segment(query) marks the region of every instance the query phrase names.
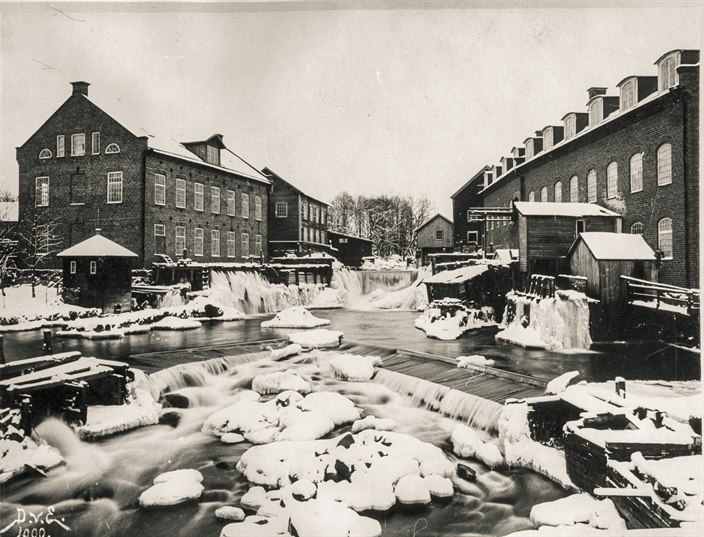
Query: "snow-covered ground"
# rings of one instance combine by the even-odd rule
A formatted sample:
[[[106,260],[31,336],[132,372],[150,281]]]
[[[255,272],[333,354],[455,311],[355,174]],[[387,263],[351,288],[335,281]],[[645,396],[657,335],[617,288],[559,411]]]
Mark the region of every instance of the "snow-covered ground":
[[[65,304],[58,295],[56,287],[49,287],[42,285],[37,285],[35,289],[36,297],[32,297],[31,288],[29,284],[4,288],[4,296],[0,295],[0,331],[15,331],[32,330],[47,326],[52,326],[59,322],[80,318],[98,316],[101,312],[97,308],[85,308]]]

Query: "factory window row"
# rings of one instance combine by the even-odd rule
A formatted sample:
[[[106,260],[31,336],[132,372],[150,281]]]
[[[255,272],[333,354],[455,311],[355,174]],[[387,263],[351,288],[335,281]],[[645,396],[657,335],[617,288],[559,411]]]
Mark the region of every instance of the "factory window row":
[[[195,227],[192,232],[193,240],[193,257],[202,257],[207,253],[212,257],[219,257],[223,255],[222,248],[223,240],[225,249],[224,256],[232,259],[238,255],[245,257],[249,256],[251,251],[253,255],[259,256],[262,252],[262,236],[258,234],[253,237],[253,248],[250,248],[250,234],[245,232],[240,233],[239,248],[237,244],[237,232],[233,231],[222,232],[216,229],[211,229],[209,235],[204,228]],[[154,224],[155,253],[166,254],[166,243],[167,229],[165,224]],[[175,245],[175,255],[182,255],[186,248],[187,226],[176,225],[174,229]],[[205,242],[206,237],[210,237],[207,251]]]

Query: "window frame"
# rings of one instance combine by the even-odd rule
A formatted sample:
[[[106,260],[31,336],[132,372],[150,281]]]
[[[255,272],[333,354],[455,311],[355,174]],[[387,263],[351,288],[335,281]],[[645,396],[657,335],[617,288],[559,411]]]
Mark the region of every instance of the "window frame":
[[[467,235],[466,239],[468,244],[470,243],[474,243],[478,244],[479,242],[479,232],[477,231],[466,231]],[[474,235],[476,237],[474,240],[470,239],[470,235]]]
[[[256,195],[254,198],[255,204],[254,202],[255,208],[255,220],[258,221],[262,221],[263,216],[262,204],[262,200],[261,196]]]
[[[111,143],[107,145],[105,149],[104,154],[119,154],[121,151],[119,145],[115,143]]]
[[[175,249],[176,255],[182,255],[184,250],[186,249],[186,230],[185,226],[175,226]],[[183,241],[183,247],[179,249],[179,241],[181,238]],[[180,229],[182,232],[182,234],[179,234]]]
[[[236,257],[236,233],[233,231],[226,231],[226,257],[231,258]]]
[[[197,226],[194,230],[194,236],[193,251],[194,257],[202,257],[204,254],[204,229]]]
[[[435,240],[438,241],[443,241],[444,239],[444,230],[442,229],[436,229],[435,232]]]
[[[573,175],[569,180],[570,196],[570,203],[579,203],[579,180],[577,175]]]
[[[187,202],[187,197],[186,193],[187,183],[185,179],[177,178],[175,180],[175,208],[185,209]],[[182,197],[182,204],[179,204],[179,197],[180,193]]]
[[[123,171],[113,171],[111,172],[107,172],[107,197],[106,202],[109,204],[119,204],[123,203],[123,190],[124,186],[123,179]],[[115,194],[111,190],[111,185],[119,184],[119,190],[116,191],[119,192],[119,199],[111,199],[111,193]],[[114,179],[119,177],[119,182],[114,180]],[[113,176],[113,181],[111,182],[111,176]]]
[[[540,191],[540,201],[543,202],[548,202],[549,200],[548,190],[547,186],[543,186]]]
[[[156,173],[154,177],[154,201],[155,205],[164,206],[166,205],[166,177],[164,174],[160,174]],[[159,202],[159,193],[161,193],[161,202]]]
[[[662,260],[670,260],[674,259],[674,251],[673,228],[673,219],[669,217],[664,217],[658,221],[658,249],[663,255]],[[669,235],[669,242],[670,254],[669,257],[663,247],[663,235]],[[661,229],[663,223],[669,222],[669,229],[665,230]]]
[[[72,274],[76,274],[77,272],[77,263],[75,260],[71,260],[69,264],[69,273]]]
[[[554,185],[553,190],[554,200],[557,204],[562,202],[562,182],[558,180]]]
[[[241,257],[248,257],[249,255],[249,233],[245,232],[244,231],[241,235]]]
[[[226,192],[226,205],[227,215],[232,217],[236,216],[236,191],[227,189]]]
[[[85,133],[72,133],[71,136],[71,151],[70,156],[72,157],[85,156],[86,142],[85,137]],[[82,152],[74,152],[77,148],[74,140],[78,140],[81,139],[83,143],[82,148]]]
[[[587,176],[587,203],[596,203],[598,198],[598,179],[596,170],[593,168],[588,171]]]
[[[50,149],[46,148],[43,148],[39,153],[38,158],[41,160],[46,160],[52,158],[52,153]]]
[[[48,207],[50,200],[50,176],[39,176],[35,178],[35,207]],[[41,194],[40,191],[40,180],[42,180],[41,185]]]
[[[612,161],[607,165],[606,169],[607,191],[607,199],[612,199],[617,197],[618,193],[618,164],[616,161]]]
[[[275,203],[275,217],[278,218],[288,218],[288,202],[284,201],[278,201],[276,202]],[[283,211],[278,210],[283,207]]]
[[[644,224],[641,222],[634,222],[630,227],[630,233],[633,234],[638,234],[643,235],[644,233]],[[639,229],[641,230],[639,231],[635,231],[635,229]],[[636,228],[636,226],[639,226],[639,228]]]
[[[96,275],[97,273],[97,261],[93,260],[89,262],[89,271],[90,275]]]
[[[166,228],[165,224],[161,224],[155,223],[154,226],[154,235],[155,237],[162,236],[166,237]],[[164,231],[161,233],[157,232],[157,228],[162,228],[160,229]]]
[[[249,194],[243,192],[241,196],[241,200],[242,204],[241,209],[241,217],[244,219],[250,219]]]
[[[637,100],[636,79],[631,79],[624,84],[621,89],[620,102],[622,111],[628,110],[636,104]]]
[[[254,237],[254,255],[261,256],[262,254],[262,235],[257,233]]]
[[[672,165],[672,144],[668,142],[665,142],[658,147],[656,153],[657,187],[670,185],[673,182]],[[661,155],[661,150],[667,149],[666,160]]]
[[[638,152],[633,154],[629,160],[630,193],[642,192],[644,187],[643,182],[643,152]],[[639,188],[634,188],[634,179],[640,181]],[[634,176],[634,162],[638,163],[637,173]]]
[[[94,155],[99,155],[100,153],[100,133],[101,132],[97,131],[91,133],[91,154]]]
[[[200,212],[204,212],[204,183],[194,182],[194,210]]]
[[[216,186],[211,186],[210,191],[210,209],[212,214],[220,214],[221,210],[221,191],[220,187]]]
[[[61,158],[65,156],[65,135],[57,135],[56,138],[56,156],[57,158]]]
[[[211,229],[211,242],[210,247],[211,253],[211,257],[221,257],[220,230],[216,229]],[[217,250],[215,247],[217,243]]]
[[[528,202],[535,202],[535,191],[533,190],[531,190],[528,195]]]

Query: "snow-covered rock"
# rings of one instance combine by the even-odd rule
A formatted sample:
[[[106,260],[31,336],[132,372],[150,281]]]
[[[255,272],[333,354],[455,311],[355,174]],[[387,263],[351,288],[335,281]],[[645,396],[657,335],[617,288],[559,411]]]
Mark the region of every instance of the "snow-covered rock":
[[[254,377],[252,384],[252,390],[260,394],[273,394],[289,390],[295,391],[304,394],[311,392],[311,385],[303,379],[295,370],[290,369],[285,371],[269,373]]]
[[[317,411],[325,414],[333,421],[336,426],[355,421],[360,417],[361,411],[355,407],[353,402],[337,392],[315,392],[306,396],[304,399],[297,403],[297,407],[306,411]]]
[[[457,365],[458,368],[467,368],[474,365],[479,366],[493,366],[496,362],[492,359],[488,359],[483,356],[479,355],[472,355],[470,356],[461,356],[457,357],[458,364]]]
[[[215,510],[215,517],[220,519],[234,521],[239,522],[245,520],[245,514],[243,510],[239,508],[231,506],[223,506]]]
[[[374,376],[375,368],[381,366],[382,362],[380,358],[375,356],[367,356],[348,354],[339,354],[330,359],[329,364],[335,376],[342,380],[361,382],[367,382]]]
[[[557,500],[536,505],[531,509],[530,518],[533,523],[538,526],[569,526],[582,523],[601,529],[616,531],[625,530],[625,523],[618,513],[615,506],[611,500],[598,500],[586,493],[581,493],[568,496]]]
[[[243,436],[239,434],[235,433],[224,433],[220,438],[221,442],[227,444],[234,444],[243,442],[245,440]]]
[[[156,402],[150,393],[137,387],[129,398],[129,404],[117,405],[89,405],[87,412],[87,419],[85,425],[75,426],[76,431],[81,439],[95,439],[144,426],[157,424],[159,420],[159,415],[162,405]]]
[[[362,419],[355,421],[352,425],[352,431],[353,433],[362,431],[368,429],[372,429],[380,431],[390,431],[395,429],[397,425],[394,420],[382,418],[378,418],[372,415],[369,415]]]
[[[324,348],[333,348],[339,346],[341,340],[343,336],[343,332],[339,331],[323,329],[316,329],[311,331],[288,334],[290,343],[299,345],[305,349]]]
[[[172,316],[168,316],[150,325],[152,329],[161,330],[187,330],[199,328],[202,326],[200,322],[193,319],[186,319]]]
[[[379,537],[382,533],[381,525],[376,520],[359,515],[352,510],[334,501],[328,500],[312,500],[290,510],[290,523],[296,534],[300,537]]]
[[[476,458],[482,462],[488,467],[493,469],[505,465],[505,460],[497,445],[491,442],[488,442],[483,444],[477,449]]]
[[[142,493],[139,498],[140,505],[143,507],[166,506],[175,505],[190,500],[195,500],[200,497],[204,489],[202,482],[203,478],[199,471],[190,469],[172,471],[161,474],[154,479],[153,485]]]
[[[450,479],[436,474],[425,476],[424,479],[425,483],[432,497],[444,498],[451,497],[454,493],[453,483]]]
[[[256,486],[251,488],[242,496],[241,501],[242,506],[248,509],[256,511],[263,505],[266,500],[266,490],[260,486]]]
[[[301,501],[309,500],[315,496],[317,492],[317,488],[315,484],[310,481],[306,479],[302,479],[297,481],[291,485],[291,493],[294,499]]]
[[[296,344],[290,344],[280,349],[275,349],[271,351],[270,359],[275,361],[279,361],[289,357],[297,355],[301,353],[303,349],[300,345]]]
[[[406,505],[415,504],[428,504],[431,500],[428,482],[418,475],[407,475],[400,479],[394,488],[394,492],[399,502]]]
[[[317,318],[309,312],[306,308],[298,306],[294,306],[277,313],[275,317],[270,320],[262,322],[261,325],[264,328],[315,328],[321,326],[325,326],[330,324],[330,320]]]
[[[548,382],[545,392],[547,394],[552,394],[556,395],[564,392],[567,387],[574,382],[572,381],[579,376],[579,371],[570,371],[559,376]]]
[[[453,445],[453,452],[457,455],[464,458],[471,458],[475,457],[477,452],[482,446],[484,442],[476,431],[464,425],[459,424],[455,427],[451,435],[451,442]]]

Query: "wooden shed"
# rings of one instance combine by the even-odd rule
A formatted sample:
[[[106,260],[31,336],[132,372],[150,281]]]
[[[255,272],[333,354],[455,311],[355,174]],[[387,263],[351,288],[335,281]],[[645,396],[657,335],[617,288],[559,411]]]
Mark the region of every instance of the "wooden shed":
[[[417,246],[422,266],[428,262],[427,256],[431,253],[438,253],[451,251],[454,245],[453,222],[441,214],[437,214],[414,230],[417,238]]]
[[[373,243],[371,240],[335,231],[328,231],[328,237],[330,244],[338,251],[330,253],[346,266],[353,267],[359,267],[363,262],[363,257],[371,256]]]
[[[580,233],[593,231],[602,232],[621,233],[621,219],[619,215],[594,203],[518,202],[514,202],[514,219],[518,221],[519,251],[519,270],[525,275],[542,274],[555,276],[568,270],[567,256],[572,245]]]
[[[604,304],[612,304],[621,301],[621,275],[654,281],[657,276],[655,253],[640,234],[629,234],[602,232],[585,232],[580,235],[569,250],[569,262],[572,275],[587,277],[587,295],[598,299]]]
[[[131,308],[131,267],[133,258],[138,258],[137,254],[99,234],[99,233],[61,252],[56,256],[63,259],[63,285],[66,297],[69,301],[84,307],[93,307],[102,309],[106,313],[128,312]]]

